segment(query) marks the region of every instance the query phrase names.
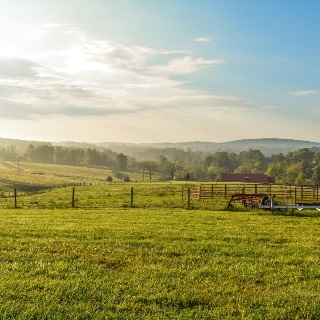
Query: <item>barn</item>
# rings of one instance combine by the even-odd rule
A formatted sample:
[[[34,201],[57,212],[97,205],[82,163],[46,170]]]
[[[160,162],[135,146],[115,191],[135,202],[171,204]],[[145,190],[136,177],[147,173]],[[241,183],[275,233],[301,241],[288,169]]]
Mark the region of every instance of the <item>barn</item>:
[[[222,173],[221,176],[221,182],[241,182],[260,183],[275,183],[275,179],[274,177],[270,177],[264,174],[242,174],[226,173]]]

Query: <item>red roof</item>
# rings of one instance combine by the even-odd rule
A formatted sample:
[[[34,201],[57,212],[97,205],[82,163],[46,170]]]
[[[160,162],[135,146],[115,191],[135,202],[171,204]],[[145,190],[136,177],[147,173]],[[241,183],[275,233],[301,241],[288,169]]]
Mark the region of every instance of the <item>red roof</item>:
[[[222,173],[221,176],[221,181],[224,182],[247,182],[266,183],[275,183],[275,179],[274,177],[270,177],[264,174],[240,174],[226,173]]]

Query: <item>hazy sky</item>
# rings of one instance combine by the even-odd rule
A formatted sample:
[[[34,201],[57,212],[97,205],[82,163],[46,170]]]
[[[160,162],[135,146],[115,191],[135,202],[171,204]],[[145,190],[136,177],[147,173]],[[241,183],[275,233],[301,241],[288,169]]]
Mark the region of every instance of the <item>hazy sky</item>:
[[[161,0],[0,0],[0,137],[54,141],[68,140],[93,142],[112,141],[118,142],[211,141],[217,142],[251,138],[273,137],[320,141],[320,0],[314,0]]]

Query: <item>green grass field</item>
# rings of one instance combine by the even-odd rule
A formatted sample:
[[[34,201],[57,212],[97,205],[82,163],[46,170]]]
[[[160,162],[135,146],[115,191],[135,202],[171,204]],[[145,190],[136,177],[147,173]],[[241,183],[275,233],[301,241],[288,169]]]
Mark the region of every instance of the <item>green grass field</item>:
[[[315,212],[302,215],[279,214],[274,216],[267,212],[235,212],[156,208],[105,208],[107,209],[1,210],[0,229],[1,240],[0,249],[0,319],[318,319],[320,314],[320,246],[319,218]]]
[[[224,210],[229,199],[217,199],[202,201],[192,200],[189,209],[186,198],[182,198],[182,183],[100,183],[109,172],[100,168],[80,168],[50,165],[23,164],[24,172],[18,172],[14,166],[1,166],[1,174],[27,179],[36,175],[42,181],[94,181],[75,188],[75,201],[72,209],[72,187],[23,192],[18,194],[16,209],[11,192],[0,196],[0,319],[208,319],[320,319],[320,213],[316,211],[289,212],[249,211],[238,204],[233,212]],[[133,187],[134,192],[133,203],[131,207],[131,191]],[[5,182],[0,187],[6,188]]]

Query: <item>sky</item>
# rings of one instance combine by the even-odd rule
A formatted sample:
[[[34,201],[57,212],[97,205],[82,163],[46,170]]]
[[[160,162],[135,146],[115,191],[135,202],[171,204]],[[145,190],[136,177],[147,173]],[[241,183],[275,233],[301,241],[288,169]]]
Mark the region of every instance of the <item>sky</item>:
[[[265,1],[243,0],[23,0],[0,0],[0,137],[17,139],[45,141],[112,142],[140,143],[200,141],[221,142],[244,139],[269,138],[282,138],[320,142],[320,18],[320,0],[271,0]]]

